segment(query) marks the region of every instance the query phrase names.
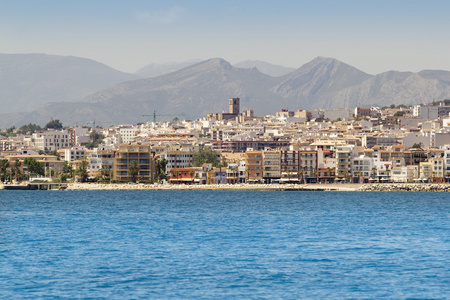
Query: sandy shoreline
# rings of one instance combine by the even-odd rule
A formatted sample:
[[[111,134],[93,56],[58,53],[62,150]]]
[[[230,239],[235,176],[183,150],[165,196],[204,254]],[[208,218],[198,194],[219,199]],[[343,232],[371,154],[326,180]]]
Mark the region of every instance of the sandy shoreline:
[[[183,185],[161,184],[106,184],[84,183],[69,183],[67,189],[68,190],[257,190],[278,191],[289,190],[322,191],[356,191],[361,188],[362,184],[239,184],[207,185]]]

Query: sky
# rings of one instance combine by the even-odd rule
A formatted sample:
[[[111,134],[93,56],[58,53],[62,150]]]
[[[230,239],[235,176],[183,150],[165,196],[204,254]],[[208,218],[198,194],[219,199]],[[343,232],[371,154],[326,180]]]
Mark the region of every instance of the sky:
[[[134,72],[150,63],[161,63],[220,57],[233,64],[245,60],[257,60],[297,68],[318,56],[332,57],[370,74],[376,74],[391,70],[417,72],[424,69],[450,70],[450,1],[382,0],[373,1],[356,0],[352,1],[340,0],[279,0],[275,1],[253,0],[202,1],[198,0],[173,1],[131,0],[84,0],[72,1],[50,0],[0,0],[0,53],[40,53],[78,56],[92,59],[124,72]]]

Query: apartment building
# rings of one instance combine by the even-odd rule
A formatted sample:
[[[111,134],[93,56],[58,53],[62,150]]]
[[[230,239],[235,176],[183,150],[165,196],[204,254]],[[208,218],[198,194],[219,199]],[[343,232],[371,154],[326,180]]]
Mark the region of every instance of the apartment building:
[[[264,180],[266,183],[270,183],[274,180],[277,180],[281,178],[281,151],[279,150],[266,150],[264,151],[263,152],[263,176]]]
[[[318,151],[314,150],[301,150],[299,153],[299,171],[301,172],[300,176],[303,177],[306,183],[316,183],[317,181],[318,169]]]
[[[431,157],[433,158],[429,158],[426,162],[421,162],[419,165],[419,173],[420,177],[424,179],[428,179],[428,181],[437,183],[442,182],[444,182],[445,168],[445,161],[444,157]]]
[[[247,176],[247,182],[255,182],[262,181],[263,179],[263,151],[259,151],[249,150],[250,151],[246,151],[245,159],[245,163]]]
[[[118,132],[120,136],[121,143],[127,144],[125,143],[131,143],[135,138],[136,137],[136,133],[138,130],[136,127],[132,126],[123,126],[119,128]]]
[[[186,168],[192,166],[193,166],[194,160],[194,151],[190,151],[170,150],[166,150],[165,152],[161,152],[160,155],[162,159],[166,159],[167,160],[166,169],[166,173],[169,174],[171,169],[174,168]]]
[[[336,180],[341,181],[348,181],[351,176],[352,172],[352,160],[357,154],[357,147],[353,145],[349,145],[345,146],[340,146],[336,147]]]
[[[70,162],[81,159],[82,157],[87,156],[87,151],[85,147],[70,147],[72,148],[65,149],[61,149],[57,151],[60,155],[60,158],[68,162]]]
[[[17,160],[19,160],[22,164],[22,168],[24,168],[23,164],[25,159],[28,158],[33,158],[43,165],[45,172],[45,176],[50,177],[50,173],[58,174],[63,172],[64,165],[64,161],[62,160],[58,160],[58,157],[53,155],[30,155],[26,154],[28,155],[8,155],[3,158],[7,160],[11,164],[12,164]]]
[[[38,132],[32,134],[32,142],[36,148],[43,151],[47,150],[52,151],[58,150],[62,148],[68,148],[70,145],[70,136],[68,130],[60,130],[62,131],[54,130],[50,130],[46,131],[42,131]]]
[[[114,161],[113,173],[113,177],[115,180],[123,182],[131,180],[131,176],[128,173],[131,165],[136,162],[139,168],[139,171],[137,177],[139,181],[144,182],[149,182],[154,180],[155,166],[154,168],[153,156],[149,145],[139,145],[135,144],[131,145],[124,144],[120,145],[118,150],[115,154]]]
[[[284,182],[298,182],[299,180],[300,175],[299,170],[299,151],[293,150],[282,150],[281,153],[281,162],[280,166],[281,172],[281,181]]]
[[[373,173],[372,169],[374,168],[374,158],[362,156],[360,156],[352,159],[352,173],[353,181],[360,182],[369,182],[369,180],[373,174],[371,173]]]

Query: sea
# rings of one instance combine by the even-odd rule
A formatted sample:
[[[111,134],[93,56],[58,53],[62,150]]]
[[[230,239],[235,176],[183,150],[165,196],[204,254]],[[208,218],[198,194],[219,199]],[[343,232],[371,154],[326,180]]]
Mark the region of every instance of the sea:
[[[450,197],[448,193],[377,192],[239,191],[0,191],[0,299],[450,299]]]

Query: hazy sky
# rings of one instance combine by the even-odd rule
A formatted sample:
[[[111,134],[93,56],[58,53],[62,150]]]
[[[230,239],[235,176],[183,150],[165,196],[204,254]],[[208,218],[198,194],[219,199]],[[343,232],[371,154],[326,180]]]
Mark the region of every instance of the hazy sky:
[[[220,57],[232,63],[248,59],[265,61],[297,68],[318,56],[333,57],[371,74],[381,73],[388,70],[417,71],[424,69],[439,69],[450,70],[450,1],[414,0],[397,1],[331,0],[290,1],[212,0],[161,1],[127,0],[120,1],[108,0],[69,1],[57,0],[0,0],[0,53],[41,53],[79,56],[93,59],[123,71],[132,72],[148,64]]]

